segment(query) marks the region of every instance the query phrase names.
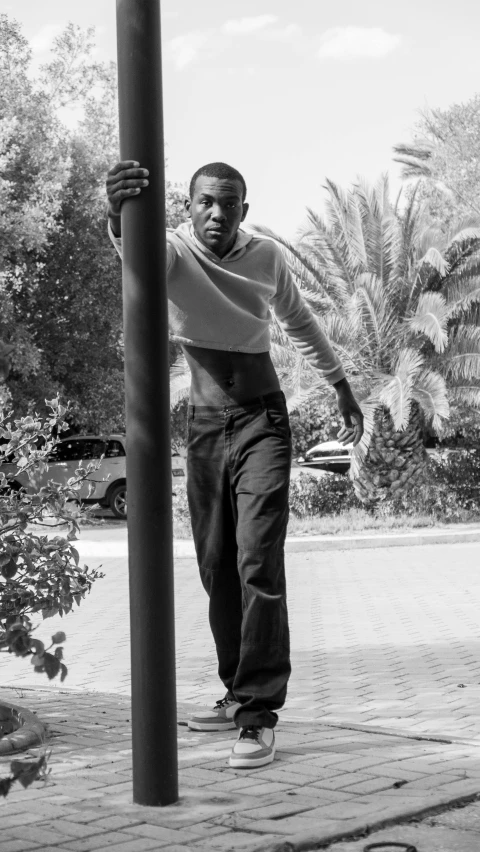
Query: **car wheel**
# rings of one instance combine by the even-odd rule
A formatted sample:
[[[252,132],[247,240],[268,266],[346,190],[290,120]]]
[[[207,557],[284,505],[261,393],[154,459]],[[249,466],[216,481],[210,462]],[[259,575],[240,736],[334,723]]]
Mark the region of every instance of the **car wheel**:
[[[109,499],[108,504],[115,517],[121,519],[125,520],[127,516],[127,489],[126,484],[121,484],[113,488],[109,495]]]

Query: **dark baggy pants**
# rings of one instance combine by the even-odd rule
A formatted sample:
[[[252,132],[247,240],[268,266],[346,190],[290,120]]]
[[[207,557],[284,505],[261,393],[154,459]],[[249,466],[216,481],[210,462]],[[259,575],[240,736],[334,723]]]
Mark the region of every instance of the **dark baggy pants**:
[[[246,405],[218,407],[190,406],[188,420],[187,490],[194,538],[201,578],[209,597],[209,617],[218,655],[219,675],[227,690],[241,705],[234,716],[237,727],[252,725],[273,728],[279,718],[275,712],[284,704],[290,671],[289,636],[284,563],[284,545],[288,515],[288,494],[291,457],[290,429],[284,395],[279,391],[255,399]]]

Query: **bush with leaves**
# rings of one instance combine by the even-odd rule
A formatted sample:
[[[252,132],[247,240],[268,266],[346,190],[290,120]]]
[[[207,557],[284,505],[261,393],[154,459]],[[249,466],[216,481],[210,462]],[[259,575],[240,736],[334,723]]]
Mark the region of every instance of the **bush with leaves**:
[[[456,522],[467,521],[480,515],[480,451],[473,449],[458,449],[454,451],[440,450],[428,458],[424,474],[409,491],[406,495],[387,501],[381,512],[389,515],[401,512],[410,515],[414,515],[420,512],[429,514],[437,519]]]
[[[480,516],[480,451],[473,449],[458,449],[454,451],[442,450],[428,456],[422,477],[418,478],[405,494],[398,496],[393,495],[382,501],[375,508],[375,514],[383,516],[426,514],[437,520],[454,522],[471,520]],[[290,509],[295,516],[300,517],[311,515],[336,515],[352,508],[365,508],[356,496],[352,482],[346,475],[334,474],[318,479],[309,473],[303,473],[290,484]]]
[[[346,476],[339,474],[330,474],[319,479],[311,474],[302,472],[298,477],[290,483],[290,490],[289,503],[292,514],[298,517],[318,514],[323,515],[339,514],[343,511],[352,508],[360,508],[362,504],[355,495],[351,480]]]
[[[0,412],[0,553],[0,651],[9,652],[21,657],[29,657],[36,672],[45,672],[50,680],[59,674],[62,681],[67,673],[61,645],[66,639],[64,632],[54,633],[50,647],[32,636],[33,624],[30,616],[39,613],[43,618],[71,612],[74,602],[79,606],[95,579],[104,575],[79,564],[79,555],[74,545],[81,523],[90,513],[79,505],[78,492],[94,467],[78,468],[75,475],[64,485],[53,482],[38,488],[33,487],[35,473],[48,468],[47,458],[57,440],[56,435],[67,427],[64,421],[66,410],[56,398],[47,402],[51,414],[43,419],[33,415],[14,420]],[[13,483],[16,470],[28,476],[32,488],[14,488]],[[64,535],[47,535],[45,530],[52,530],[52,524],[67,527]]]

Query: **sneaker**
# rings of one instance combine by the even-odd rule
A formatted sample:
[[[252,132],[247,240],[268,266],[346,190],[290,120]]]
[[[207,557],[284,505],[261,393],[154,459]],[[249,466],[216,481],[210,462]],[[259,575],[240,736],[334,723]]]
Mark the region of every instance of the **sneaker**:
[[[193,730],[202,731],[218,731],[234,729],[236,726],[233,720],[234,713],[241,705],[228,695],[217,702],[211,711],[203,711],[195,713],[188,722],[188,727]]]
[[[275,754],[275,739],[273,729],[258,727],[260,726],[248,726],[240,729],[239,737],[233,748],[229,761],[230,766],[234,768],[245,768],[262,766],[270,763],[274,760]]]

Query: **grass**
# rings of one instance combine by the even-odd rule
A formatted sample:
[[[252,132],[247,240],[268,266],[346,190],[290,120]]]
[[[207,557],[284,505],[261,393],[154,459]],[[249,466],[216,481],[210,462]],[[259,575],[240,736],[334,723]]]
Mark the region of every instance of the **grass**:
[[[469,513],[459,519],[451,520],[446,517],[440,518],[426,513],[413,516],[405,514],[400,514],[389,516],[376,516],[361,509],[351,509],[337,515],[321,516],[316,515],[299,518],[291,516],[289,522],[287,534],[291,536],[314,535],[351,535],[351,533],[408,531],[414,529],[437,528],[464,523],[471,524],[480,523],[480,515]]]
[[[350,535],[354,533],[360,534],[370,532],[407,531],[416,529],[452,527],[459,523],[468,524],[480,524],[480,515],[470,512],[465,512],[463,517],[453,520],[447,518],[435,517],[430,514],[420,514],[413,516],[405,514],[398,514],[394,516],[377,516],[360,509],[350,509],[340,514],[324,516],[314,515],[299,518],[291,515],[289,521],[287,532],[287,536],[328,535]],[[179,539],[191,538],[191,528],[185,519],[174,518],[174,538]]]

